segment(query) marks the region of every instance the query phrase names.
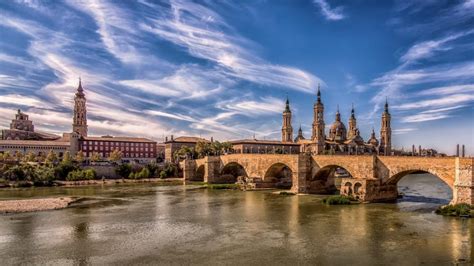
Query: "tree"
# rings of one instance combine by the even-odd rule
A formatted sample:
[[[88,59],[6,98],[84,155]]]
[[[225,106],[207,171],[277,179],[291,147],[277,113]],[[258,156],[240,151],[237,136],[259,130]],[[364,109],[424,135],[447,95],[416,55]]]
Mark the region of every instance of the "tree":
[[[101,160],[102,158],[100,154],[96,152],[93,152],[90,157],[90,161],[93,162],[97,162]]]
[[[16,151],[14,155],[15,160],[18,162],[20,162],[22,160],[23,156],[23,155],[20,151]]]
[[[62,159],[62,163],[63,163],[67,164],[72,163],[72,158],[69,151],[66,151],[63,156]]]
[[[122,152],[117,149],[113,150],[110,154],[110,155],[108,159],[110,162],[117,163],[120,161],[121,161],[122,157]]]
[[[233,147],[232,143],[228,142],[222,142],[221,144],[223,153],[230,152],[234,149],[231,147]]]
[[[214,155],[220,155],[223,149],[222,150],[222,145],[219,141],[215,141],[210,144],[211,153]]]
[[[211,146],[209,142],[201,141],[199,141],[196,143],[195,150],[199,158],[201,158],[208,155],[212,152]]]
[[[55,152],[52,151],[54,150],[50,150],[47,156],[46,155],[45,163],[48,164],[54,165],[57,161],[58,160],[57,156]]]
[[[125,178],[129,177],[131,172],[132,172],[132,168],[130,164],[124,163],[125,164],[118,165],[115,170],[115,171],[120,177]]]
[[[185,146],[181,146],[176,152],[175,150],[174,157],[177,161],[178,160],[186,158],[188,156],[194,157],[195,153],[194,149],[187,147],[189,146],[183,145]]]
[[[77,152],[74,159],[75,159],[75,161],[81,164],[83,163],[85,159],[84,154],[81,150]]]
[[[36,155],[32,152],[30,152],[24,156],[23,159],[24,162],[35,162],[37,158],[36,159]]]
[[[9,161],[13,158],[12,157],[9,151],[5,151],[2,155],[2,161]]]

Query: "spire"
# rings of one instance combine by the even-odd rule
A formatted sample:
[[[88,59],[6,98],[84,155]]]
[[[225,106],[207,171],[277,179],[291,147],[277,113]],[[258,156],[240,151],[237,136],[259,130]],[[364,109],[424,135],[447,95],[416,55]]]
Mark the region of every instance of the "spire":
[[[375,134],[374,127],[372,127],[372,129],[371,138],[375,138]]]
[[[298,131],[299,135],[302,135],[302,128],[300,123],[299,130]]]
[[[352,102],[351,116],[351,118],[355,118],[355,112],[354,105]]]
[[[336,117],[336,121],[340,121],[340,118],[339,105],[337,105]]]
[[[388,99],[386,96],[386,100],[384,108],[385,112],[388,113]]]
[[[289,101],[288,94],[286,100],[285,112],[292,112],[290,110]]]
[[[317,100],[318,101],[316,102],[321,103],[321,94],[320,89],[320,85],[318,82]]]
[[[79,84],[77,89],[76,96],[84,96],[84,91],[82,85],[81,79],[79,76]]]

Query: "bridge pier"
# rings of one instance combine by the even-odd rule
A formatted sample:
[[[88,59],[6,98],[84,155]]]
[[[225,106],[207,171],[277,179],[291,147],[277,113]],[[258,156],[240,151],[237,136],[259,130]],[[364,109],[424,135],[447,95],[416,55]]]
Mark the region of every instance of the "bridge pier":
[[[474,158],[461,158],[457,157],[455,161],[455,178],[453,190],[453,199],[450,204],[466,203],[469,204],[474,205],[474,174],[473,172]]]

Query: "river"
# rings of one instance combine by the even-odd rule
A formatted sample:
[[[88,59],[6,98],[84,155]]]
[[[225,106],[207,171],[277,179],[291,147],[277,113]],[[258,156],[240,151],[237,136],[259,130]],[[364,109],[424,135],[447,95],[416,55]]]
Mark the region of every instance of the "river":
[[[198,189],[188,186],[158,186],[149,184],[95,187],[15,189],[0,190],[0,199],[27,198],[64,195],[83,196],[88,198],[67,209],[32,213],[0,215],[0,254],[2,265],[19,264],[57,264],[61,265],[114,264],[134,264],[267,265],[271,264],[330,265],[448,265],[456,263],[470,265],[474,258],[474,220],[438,216],[432,212],[439,205],[448,203],[451,196],[450,188],[431,175],[412,175],[400,180],[399,188],[406,196],[397,203],[362,204],[347,206],[326,206],[320,202],[324,196],[310,195],[287,196],[276,195],[270,191],[235,191]]]

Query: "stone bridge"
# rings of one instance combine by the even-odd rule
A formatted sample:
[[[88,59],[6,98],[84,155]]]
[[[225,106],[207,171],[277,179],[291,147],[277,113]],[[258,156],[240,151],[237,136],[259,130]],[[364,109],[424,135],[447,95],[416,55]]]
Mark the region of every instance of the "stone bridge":
[[[444,157],[440,158],[428,157],[411,157],[360,155],[319,155],[313,156],[305,154],[292,155],[288,154],[230,154],[232,155],[214,156],[196,160],[184,160],[183,167],[185,180],[196,180],[212,183],[231,183],[236,182],[239,176],[255,184],[255,187],[286,187],[297,193],[329,194],[339,190],[341,194],[352,196],[361,200],[369,202],[393,200],[398,197],[397,183],[400,179],[409,174],[416,173],[429,173],[435,175],[447,184],[453,191],[452,203],[464,203],[474,204],[474,181],[473,170],[474,158]]]

